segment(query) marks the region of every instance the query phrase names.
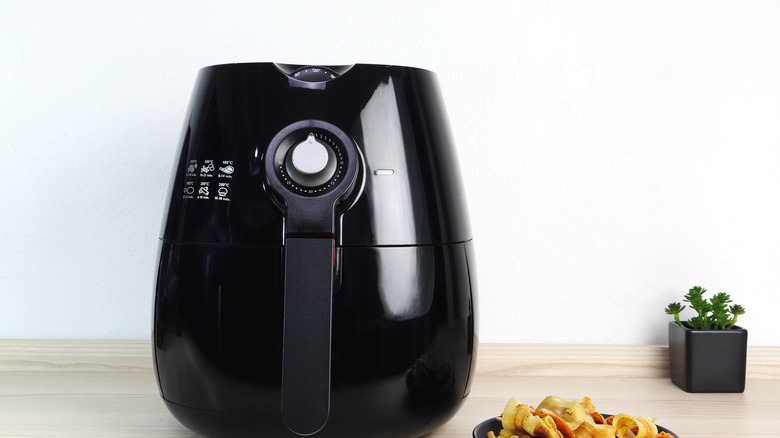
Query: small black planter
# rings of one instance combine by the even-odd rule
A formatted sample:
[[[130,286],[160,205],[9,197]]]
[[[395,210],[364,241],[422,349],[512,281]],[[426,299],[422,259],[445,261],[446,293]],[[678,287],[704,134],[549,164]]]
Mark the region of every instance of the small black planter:
[[[683,328],[674,322],[669,322],[669,349],[671,381],[686,392],[699,393],[744,393],[745,384],[747,343],[747,330],[738,326],[730,330],[698,330]]]

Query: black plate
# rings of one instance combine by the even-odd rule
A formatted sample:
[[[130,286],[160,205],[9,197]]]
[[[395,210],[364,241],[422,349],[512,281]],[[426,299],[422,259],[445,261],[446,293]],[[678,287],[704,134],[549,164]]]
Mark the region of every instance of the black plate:
[[[473,431],[473,438],[487,438],[487,433],[492,430],[497,436],[502,428],[501,422],[494,418],[484,421],[475,427]],[[680,438],[675,433],[663,427],[656,425],[659,432],[665,432],[671,434],[676,438]],[[602,414],[605,418],[609,416],[609,414]]]

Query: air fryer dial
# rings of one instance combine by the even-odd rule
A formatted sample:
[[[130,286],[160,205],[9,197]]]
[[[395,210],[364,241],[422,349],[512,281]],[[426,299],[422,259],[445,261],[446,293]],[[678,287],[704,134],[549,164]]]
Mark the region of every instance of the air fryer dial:
[[[316,187],[324,184],[334,176],[337,168],[336,154],[333,149],[328,146],[317,139],[315,133],[310,133],[305,140],[292,147],[287,153],[285,160],[285,169],[291,180],[300,185],[306,187]]]
[[[290,75],[295,79],[308,82],[325,82],[337,78],[339,75],[334,71],[328,68],[320,66],[309,66],[299,69]]]
[[[277,176],[287,189],[295,193],[306,196],[318,196],[328,192],[338,185],[343,177],[347,161],[343,143],[335,136],[321,128],[303,128],[295,131],[286,136],[281,142],[274,156],[274,166]]]

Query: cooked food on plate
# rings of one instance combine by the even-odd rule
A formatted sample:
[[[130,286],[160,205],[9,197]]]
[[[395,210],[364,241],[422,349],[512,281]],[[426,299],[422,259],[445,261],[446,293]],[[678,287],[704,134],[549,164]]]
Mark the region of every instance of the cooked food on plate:
[[[596,409],[588,396],[580,402],[574,401],[569,402],[557,396],[547,396],[536,408],[523,404],[513,396],[507,403],[501,416],[502,428],[498,436],[493,431],[488,432],[487,438],[518,438],[531,437],[566,438],[675,438],[666,432],[659,432],[654,419],[643,417],[632,417],[622,413],[604,418]]]

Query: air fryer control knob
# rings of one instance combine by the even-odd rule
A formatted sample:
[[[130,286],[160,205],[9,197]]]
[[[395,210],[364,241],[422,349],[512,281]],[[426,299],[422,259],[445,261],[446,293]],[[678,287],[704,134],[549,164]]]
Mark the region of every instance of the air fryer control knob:
[[[335,153],[330,147],[317,140],[314,134],[309,134],[307,138],[290,149],[285,159],[285,167],[290,178],[296,183],[306,187],[316,187],[322,185],[332,178],[336,171],[337,165]]]

